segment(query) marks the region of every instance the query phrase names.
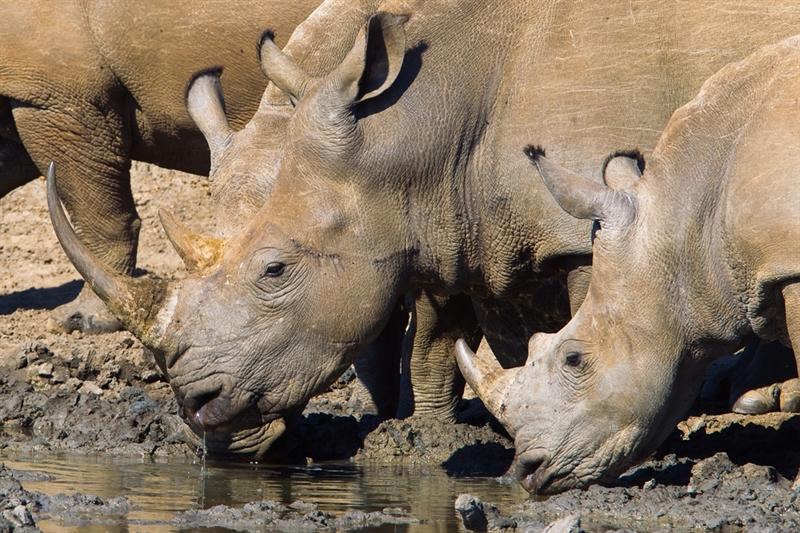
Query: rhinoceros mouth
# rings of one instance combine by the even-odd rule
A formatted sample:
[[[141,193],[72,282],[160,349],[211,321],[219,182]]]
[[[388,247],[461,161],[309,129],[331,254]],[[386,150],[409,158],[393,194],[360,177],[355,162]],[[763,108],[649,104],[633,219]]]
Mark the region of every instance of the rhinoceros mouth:
[[[259,459],[265,455],[276,441],[286,431],[286,425],[283,418],[277,418],[259,425],[240,429],[230,432],[223,433],[214,431],[206,432],[199,436],[203,439],[203,448],[210,454],[223,456],[228,455],[243,456],[249,459]]]

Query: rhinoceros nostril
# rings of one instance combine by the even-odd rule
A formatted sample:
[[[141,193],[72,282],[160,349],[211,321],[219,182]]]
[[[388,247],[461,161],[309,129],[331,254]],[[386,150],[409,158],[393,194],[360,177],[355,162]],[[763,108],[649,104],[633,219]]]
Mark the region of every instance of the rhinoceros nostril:
[[[543,467],[547,459],[546,455],[538,455],[526,458],[520,458],[516,470],[516,475],[524,489],[529,492],[535,492],[539,487],[540,479]]]
[[[182,405],[184,416],[190,421],[204,427],[201,412],[211,403],[219,397],[222,388],[220,387],[210,391],[186,396],[183,400]]]

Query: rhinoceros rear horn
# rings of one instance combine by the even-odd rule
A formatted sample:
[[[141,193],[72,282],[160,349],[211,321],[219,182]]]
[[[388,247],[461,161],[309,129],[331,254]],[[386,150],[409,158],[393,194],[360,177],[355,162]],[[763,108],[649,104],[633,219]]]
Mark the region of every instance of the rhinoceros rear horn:
[[[259,46],[259,54],[262,70],[269,80],[290,97],[295,104],[301,99],[313,80],[295,61],[281,50],[274,42],[274,35],[270,32],[265,32]]]
[[[528,146],[523,150],[531,163],[539,172],[547,188],[564,211],[579,219],[592,219],[620,226],[630,223],[635,217],[636,211],[633,193],[614,190],[605,185],[577,175],[549,160],[542,149],[534,146]]]
[[[116,273],[97,259],[81,241],[66,216],[57,191],[55,164],[51,162],[47,175],[47,198],[50,217],[57,237],[66,254],[80,274],[123,324],[149,347],[157,347],[159,340],[154,335],[154,321],[166,293],[167,283],[162,280],[150,278],[140,278],[136,279]]]
[[[215,264],[218,260],[225,242],[221,239],[192,232],[182,224],[170,213],[159,209],[159,218],[167,236],[176,251],[190,271],[201,271]]]
[[[466,381],[483,402],[486,407],[504,426],[510,433],[514,430],[507,413],[505,401],[516,374],[519,370],[515,368],[503,369],[493,356],[484,354],[479,350],[476,355],[463,339],[459,339],[456,343],[456,357],[458,365]]]
[[[221,68],[213,68],[196,73],[190,81],[186,92],[186,104],[189,115],[203,134],[211,152],[212,161],[217,157],[227,143],[233,132],[226,118],[224,100],[220,80]]]

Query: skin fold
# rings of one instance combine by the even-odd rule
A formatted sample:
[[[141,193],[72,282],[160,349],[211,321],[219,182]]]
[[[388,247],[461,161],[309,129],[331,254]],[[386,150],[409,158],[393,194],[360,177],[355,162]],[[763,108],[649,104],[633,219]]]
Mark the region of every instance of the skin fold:
[[[662,442],[696,397],[707,365],[716,357],[741,347],[753,334],[768,341],[780,341],[800,355],[800,202],[800,181],[796,178],[800,159],[797,96],[800,85],[800,38],[792,37],[723,68],[705,83],[696,98],[675,112],[641,175],[633,170],[623,186],[599,185],[552,162],[541,150],[529,149],[529,157],[560,206],[574,216],[599,220],[601,227],[594,242],[591,280],[586,300],[571,321],[557,334],[538,334],[531,337],[525,366],[504,371],[489,358],[474,358],[465,344],[459,344],[459,364],[466,377],[515,436],[519,477],[524,487],[532,492],[549,493],[611,479],[649,454]],[[782,410],[798,411],[797,378],[777,385]]]
[[[162,357],[179,401],[198,427],[224,434],[268,422],[301,406],[322,390],[383,331],[402,295],[410,293],[419,299],[427,291],[425,316],[446,318],[441,327],[420,327],[451,343],[458,331],[474,332],[476,323],[503,366],[519,364],[531,333],[556,330],[570,318],[569,287],[582,294],[587,284],[579,279],[589,261],[591,223],[566,216],[537,177],[521,147],[532,140],[551,147],[555,158],[575,172],[595,167],[618,145],[652,147],[672,111],[718,66],[775,36],[769,18],[792,16],[784,10],[758,12],[764,23],[755,23],[714,3],[679,9],[684,24],[672,27],[678,8],[651,2],[610,4],[595,8],[570,2],[545,2],[535,11],[516,1],[488,7],[483,2],[461,2],[455,15],[451,5],[426,2],[326,2],[315,13],[336,59],[320,70],[293,60],[267,39],[261,47],[262,66],[275,86],[294,103],[278,160],[261,143],[270,119],[260,113],[230,138],[223,121],[208,121],[204,134],[212,149],[212,173],[246,177],[277,169],[269,197],[243,229],[224,240],[182,239],[181,255],[201,257],[194,274],[181,283],[139,282],[97,271],[92,255],[68,238],[69,227],[57,226],[65,249],[85,277],[111,287],[102,295],[125,325]],[[432,351],[443,383],[435,406],[449,410],[458,387],[451,351],[441,343]],[[211,110],[221,105],[212,72],[196,78],[188,97],[190,106]],[[458,304],[459,314],[438,311],[452,306],[442,299],[466,294],[473,309]],[[715,13],[715,31],[695,31]],[[198,123],[219,112],[193,114]],[[640,36],[648,35],[656,45],[642,46]]]

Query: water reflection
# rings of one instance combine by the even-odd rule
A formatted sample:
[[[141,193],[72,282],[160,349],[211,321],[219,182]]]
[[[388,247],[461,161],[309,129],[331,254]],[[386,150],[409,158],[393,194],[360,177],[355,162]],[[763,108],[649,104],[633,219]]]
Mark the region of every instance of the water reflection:
[[[156,460],[84,455],[47,455],[25,456],[2,453],[0,460],[15,470],[43,472],[54,477],[48,481],[24,481],[25,488],[50,494],[82,492],[103,497],[126,496],[133,506],[125,521],[115,525],[63,524],[56,521],[45,521],[39,525],[46,531],[175,531],[173,527],[165,523],[177,512],[195,508],[206,508],[221,504],[238,505],[257,500],[275,500],[285,504],[300,500],[317,504],[321,510],[340,514],[348,510],[377,511],[387,507],[401,507],[423,521],[421,525],[389,526],[384,531],[456,531],[460,525],[453,509],[454,498],[460,493],[469,492],[507,508],[527,496],[518,486],[501,485],[490,478],[451,478],[439,467],[418,467],[383,465],[356,465],[348,463],[323,463],[306,466],[256,465],[208,460],[205,464],[187,459]]]

